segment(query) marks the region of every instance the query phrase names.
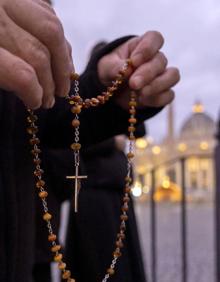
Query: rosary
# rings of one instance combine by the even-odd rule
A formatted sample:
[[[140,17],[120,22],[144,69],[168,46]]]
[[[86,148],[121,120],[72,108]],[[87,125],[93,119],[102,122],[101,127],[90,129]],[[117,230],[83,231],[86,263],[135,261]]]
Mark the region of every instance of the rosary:
[[[113,82],[106,92],[103,93],[95,98],[87,99],[83,100],[80,95],[79,90],[79,76],[75,73],[71,74],[71,79],[74,83],[74,95],[67,95],[67,100],[71,107],[71,112],[73,113],[74,117],[72,121],[72,126],[74,130],[74,142],[70,146],[73,151],[74,157],[74,176],[67,176],[66,178],[74,181],[74,211],[78,212],[78,196],[80,188],[80,181],[88,177],[79,175],[80,161],[80,154],[81,144],[79,143],[80,139],[80,114],[83,109],[97,106],[105,104],[114,94],[118,90],[125,80],[127,70],[131,67],[132,69],[132,61],[128,58]],[[68,282],[76,282],[67,268],[66,264],[63,259],[63,255],[61,251],[61,246],[57,242],[57,237],[54,233],[51,221],[52,216],[49,210],[47,201],[48,193],[46,189],[46,184],[43,178],[44,171],[41,169],[40,148],[40,140],[37,136],[38,128],[36,124],[38,118],[32,110],[28,110],[28,124],[27,132],[31,135],[30,142],[32,148],[31,153],[33,156],[33,160],[35,167],[34,174],[36,178],[36,187],[38,191],[38,195],[42,202],[43,210],[43,219],[46,223],[48,231],[48,240],[51,245],[51,251],[54,256],[54,261],[58,263],[58,267],[62,273],[62,279]],[[134,146],[135,138],[134,134],[135,130],[135,125],[137,121],[135,117],[137,104],[136,99],[136,92],[131,91],[129,103],[129,114],[130,114],[128,122],[129,144],[129,150],[127,154],[127,174],[125,178],[125,186],[122,201],[120,220],[120,226],[115,243],[115,248],[113,252],[113,257],[110,266],[107,270],[102,282],[106,282],[109,278],[115,274],[115,268],[118,258],[122,255],[121,250],[123,247],[123,242],[125,238],[126,224],[128,217],[127,213],[129,208],[130,195],[132,180],[131,176],[132,160],[134,156]]]

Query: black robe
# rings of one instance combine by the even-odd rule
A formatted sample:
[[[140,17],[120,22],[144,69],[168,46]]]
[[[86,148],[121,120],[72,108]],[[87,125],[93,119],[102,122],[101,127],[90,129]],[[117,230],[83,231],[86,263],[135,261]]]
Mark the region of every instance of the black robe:
[[[26,133],[26,110],[21,101],[16,98],[13,94],[0,91],[0,126],[1,130],[0,147],[0,217],[1,221],[0,232],[0,281],[9,282],[32,282],[32,270],[35,258],[35,203],[34,199],[35,195],[35,186],[33,174],[33,168],[28,141],[28,137]],[[81,141],[85,146],[105,139],[118,134],[126,132],[127,126],[128,113],[111,101],[102,107],[90,110],[84,111],[81,116]],[[39,135],[42,141],[43,149],[52,148],[67,148],[72,141],[73,137],[71,126],[72,115],[66,102],[59,98],[56,105],[51,111],[42,110],[38,111],[40,131]],[[109,52],[129,38],[124,38],[111,43],[90,62],[85,72],[81,77],[81,93],[83,97],[94,97],[104,88],[98,83],[97,70],[97,62],[101,56]],[[139,112],[139,119],[146,119],[157,113],[160,109],[148,108]]]

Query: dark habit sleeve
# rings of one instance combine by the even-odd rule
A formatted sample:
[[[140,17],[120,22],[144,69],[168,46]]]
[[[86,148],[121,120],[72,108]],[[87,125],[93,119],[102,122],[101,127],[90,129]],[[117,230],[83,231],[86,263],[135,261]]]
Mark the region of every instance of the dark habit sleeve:
[[[113,136],[127,132],[129,113],[115,103],[113,99],[107,103],[99,107],[87,109],[83,110],[80,116],[81,123],[80,128],[80,142],[86,146],[103,141],[104,140]],[[43,126],[42,139],[45,145],[52,147],[65,147],[74,141],[74,132],[71,126],[71,122],[74,116],[70,111],[68,103],[63,99],[57,99],[57,102],[54,108],[48,111],[46,115],[46,123],[44,117],[43,122]],[[97,73],[97,64],[100,58],[114,50],[114,49],[132,37],[128,36],[117,40],[107,45],[92,57],[85,71],[80,78],[80,89],[81,95],[84,99],[87,98],[95,97],[105,90],[105,87],[99,81]],[[138,111],[137,116],[139,122],[142,122],[158,113],[162,108],[155,108],[147,107]]]

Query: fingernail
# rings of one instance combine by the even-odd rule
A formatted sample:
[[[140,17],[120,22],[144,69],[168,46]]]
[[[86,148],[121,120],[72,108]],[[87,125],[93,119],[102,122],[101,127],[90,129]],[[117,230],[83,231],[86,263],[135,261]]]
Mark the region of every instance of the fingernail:
[[[141,76],[137,76],[133,78],[134,89],[139,89],[143,86],[142,85],[143,80]]]

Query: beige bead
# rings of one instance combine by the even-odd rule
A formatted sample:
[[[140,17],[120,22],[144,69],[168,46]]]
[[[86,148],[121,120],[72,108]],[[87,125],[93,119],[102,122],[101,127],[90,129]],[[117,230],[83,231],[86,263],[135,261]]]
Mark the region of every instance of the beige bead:
[[[129,158],[134,158],[134,154],[131,152],[130,151],[127,155],[128,158],[131,159]]]
[[[72,144],[71,145],[71,149],[77,151],[81,149],[81,144],[79,143],[74,143]]]
[[[46,212],[43,216],[43,219],[46,221],[48,221],[52,219],[52,215],[51,214],[47,212],[47,214]]]
[[[57,252],[61,250],[61,245],[56,245],[52,247],[51,250],[53,252]]]
[[[61,261],[58,265],[58,267],[60,270],[64,270],[66,267],[66,263],[62,262]]]
[[[63,258],[63,255],[59,253],[60,254],[58,254],[54,257],[54,261],[57,262],[61,262]]]
[[[51,242],[56,241],[57,237],[55,234],[51,234],[49,235],[48,236],[48,241]]]
[[[107,268],[107,273],[110,275],[114,275],[115,271],[114,269],[110,268],[108,270]]]
[[[39,192],[39,194],[38,194],[41,199],[43,199],[47,197],[48,196],[48,192],[46,191],[41,191],[43,192]]]
[[[62,279],[67,279],[71,277],[71,272],[69,270],[65,270],[65,271],[62,275]]]

